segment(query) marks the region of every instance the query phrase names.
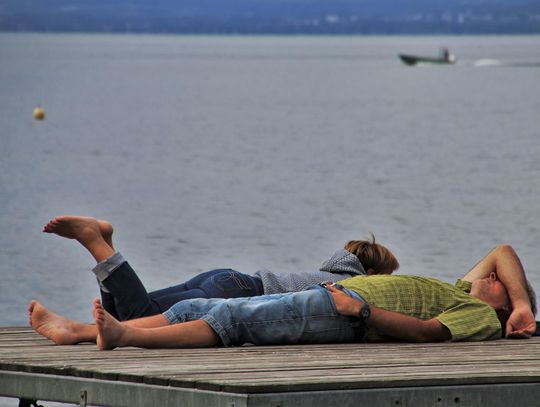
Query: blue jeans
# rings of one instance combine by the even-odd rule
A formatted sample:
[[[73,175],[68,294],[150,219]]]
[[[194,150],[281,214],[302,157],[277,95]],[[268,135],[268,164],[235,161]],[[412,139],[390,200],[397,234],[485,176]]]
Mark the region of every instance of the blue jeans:
[[[336,343],[360,341],[364,335],[364,325],[359,319],[340,315],[336,312],[335,304],[330,292],[318,285],[301,292],[266,295],[249,298],[223,299],[198,299],[178,302],[163,314],[171,324],[197,320],[205,320],[220,338],[224,346],[238,346],[248,342],[257,345]]]
[[[105,309],[119,320],[127,320],[162,313],[178,302],[183,300],[197,298],[232,298],[263,295],[263,289],[261,280],[255,277],[238,272],[231,269],[216,269],[198,275],[182,284],[148,293],[139,278],[129,264],[124,261],[120,266],[116,267],[112,273],[100,283],[108,292],[101,290],[102,303]]]

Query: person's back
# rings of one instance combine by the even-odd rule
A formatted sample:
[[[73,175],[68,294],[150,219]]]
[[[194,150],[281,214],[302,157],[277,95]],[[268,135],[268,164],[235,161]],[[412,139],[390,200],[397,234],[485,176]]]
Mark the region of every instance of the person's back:
[[[356,292],[371,305],[390,311],[397,312],[425,320],[435,318],[450,330],[453,341],[468,340],[489,340],[501,337],[501,325],[498,319],[496,311],[486,303],[469,295],[471,283],[459,279],[455,286],[433,278],[402,275],[374,275],[372,276],[360,276],[338,281],[341,285]],[[377,341],[389,339],[372,327],[368,329],[367,341]]]
[[[384,246],[376,242],[373,233],[370,240],[352,240],[346,243],[344,248],[334,253],[332,257],[324,262],[318,271],[314,271],[291,273],[278,273],[265,269],[257,271],[254,275],[262,281],[265,294],[270,294],[301,291],[313,285],[326,281],[335,281],[359,275],[390,274],[399,268],[399,263],[393,253]]]
[[[264,269],[257,271],[254,275],[261,279],[265,294],[270,294],[302,291],[308,287],[328,280],[334,281],[360,275],[366,275],[367,273],[358,257],[347,250],[343,249],[336,252],[331,258],[324,262],[318,271],[308,271],[293,273],[279,273]]]

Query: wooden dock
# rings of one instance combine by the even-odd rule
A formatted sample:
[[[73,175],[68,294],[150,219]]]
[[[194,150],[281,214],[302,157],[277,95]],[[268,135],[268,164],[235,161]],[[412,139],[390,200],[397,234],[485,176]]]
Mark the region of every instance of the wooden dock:
[[[308,406],[463,406],[540,406],[540,337],[524,340],[504,340],[470,343],[418,344],[393,343],[283,346],[194,349],[149,350],[126,348],[103,352],[96,349],[95,345],[56,346],[28,328],[0,328],[0,395],[29,400],[70,402],[78,405],[133,406],[208,406],[238,407],[245,406],[297,407]]]

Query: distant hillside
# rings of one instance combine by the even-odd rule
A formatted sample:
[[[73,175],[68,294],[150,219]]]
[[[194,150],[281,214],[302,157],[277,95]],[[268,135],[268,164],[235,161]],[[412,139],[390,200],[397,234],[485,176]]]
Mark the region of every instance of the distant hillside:
[[[540,0],[534,0],[0,0],[0,31],[77,32],[207,33],[330,34],[350,33],[367,34],[411,34],[434,33],[444,34],[479,33],[540,33]]]

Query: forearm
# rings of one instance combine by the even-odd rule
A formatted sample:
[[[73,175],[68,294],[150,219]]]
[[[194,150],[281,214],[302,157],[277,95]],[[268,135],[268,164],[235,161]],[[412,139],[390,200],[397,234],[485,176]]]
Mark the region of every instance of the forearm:
[[[496,253],[495,272],[497,274],[497,278],[503,283],[508,293],[513,309],[527,308],[531,309],[531,305],[527,289],[527,283],[523,267],[519,258],[511,246],[507,245],[501,245],[495,249]]]
[[[492,272],[496,273],[497,277],[504,285],[508,293],[513,309],[531,308],[531,304],[529,298],[525,273],[519,258],[513,249],[510,245],[503,244],[498,246],[489,253],[464,276],[463,280],[472,282],[478,279],[487,278]]]
[[[395,338],[413,342],[430,342],[443,341],[451,339],[450,331],[436,319],[424,320],[396,312],[386,310],[370,305],[371,314],[366,321],[368,327],[373,327],[384,334]],[[357,299],[352,298],[343,292],[331,286],[326,288],[332,293],[336,307],[337,312],[342,315],[357,317],[361,315],[365,303]]]
[[[374,328],[388,336],[413,342],[432,342],[443,341],[451,339],[450,331],[436,319],[423,320],[403,314],[382,309],[377,307],[371,306],[371,315],[367,322],[368,326]]]

